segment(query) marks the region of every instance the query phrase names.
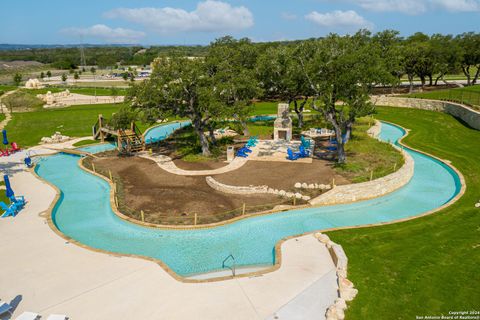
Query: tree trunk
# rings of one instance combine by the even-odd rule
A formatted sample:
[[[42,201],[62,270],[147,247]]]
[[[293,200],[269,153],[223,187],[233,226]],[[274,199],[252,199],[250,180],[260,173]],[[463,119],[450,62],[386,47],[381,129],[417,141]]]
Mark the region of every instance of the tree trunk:
[[[211,153],[209,149],[209,143],[204,133],[204,126],[201,122],[200,120],[193,120],[192,123],[194,127],[194,130],[198,137],[202,148],[202,155],[205,156],[209,156],[212,154]]]
[[[428,75],[429,81],[429,86],[432,86],[433,84],[433,79],[432,75]]]
[[[249,136],[249,134],[250,136],[249,131],[246,121],[241,119],[240,122],[242,126],[243,130],[243,135],[245,136]]]
[[[303,128],[304,122],[304,117],[303,110],[304,112],[304,107],[308,100],[308,98],[305,98],[300,105],[299,107],[298,104],[297,99],[293,100],[294,106],[294,110],[297,115],[298,119],[298,128]]]
[[[475,85],[476,84],[478,79],[480,75],[480,64],[479,66],[478,64],[476,73],[472,82],[472,85]]]
[[[413,91],[413,86],[414,88],[413,81],[413,75],[408,74],[410,75],[408,75],[409,87],[409,93],[412,93]]]
[[[336,140],[337,142],[337,163],[342,164],[346,163],[346,158],[345,149],[344,147],[345,143],[343,140],[341,127],[339,123],[337,121],[336,117],[334,113],[334,107],[333,110],[329,112],[327,112],[326,116],[326,120],[330,122],[334,128]]]
[[[438,85],[438,81],[441,79],[443,80],[445,73],[441,73],[435,80],[435,81],[434,85],[436,86]]]
[[[216,138],[215,137],[214,130],[215,130],[213,125],[210,125],[209,128],[209,134],[211,143],[215,145],[217,142]]]
[[[421,85],[422,89],[424,88],[426,80],[424,76],[420,76],[421,81]]]
[[[471,77],[469,72],[470,68],[469,66],[465,67],[466,66],[462,66],[462,70],[464,74],[467,78],[467,85],[470,86],[471,84]]]
[[[341,143],[338,139],[337,148],[337,162],[340,164],[345,164],[346,162],[346,155],[343,140]]]

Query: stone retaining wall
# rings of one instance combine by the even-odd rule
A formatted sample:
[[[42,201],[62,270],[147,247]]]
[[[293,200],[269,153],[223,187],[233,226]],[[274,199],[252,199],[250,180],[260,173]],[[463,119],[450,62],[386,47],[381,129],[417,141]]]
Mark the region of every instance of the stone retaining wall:
[[[414,160],[409,154],[402,149],[395,147],[401,152],[404,157],[405,161],[404,165],[398,170],[391,174],[381,178],[366,182],[347,185],[337,186],[331,190],[309,201],[310,204],[314,206],[348,203],[370,199],[382,196],[392,192],[402,187],[410,181],[414,173]]]
[[[264,193],[268,193],[268,186],[236,186],[226,185],[219,182],[209,175],[206,179],[207,184],[212,188],[218,191],[229,194],[244,194],[244,195]]]
[[[320,233],[313,234],[321,243],[325,244],[331,256],[336,268],[338,283],[338,297],[335,301],[335,303],[328,308],[325,315],[326,320],[343,320],[345,317],[344,311],[348,308],[346,302],[351,301],[354,299],[358,292],[351,281],[347,279],[347,275],[348,259],[341,245],[334,243],[327,235]]]
[[[223,184],[219,182],[209,175],[206,179],[207,184],[215,190],[225,193],[230,194],[250,195],[251,194],[269,194],[291,199],[295,198],[307,201],[311,200],[310,196],[306,196],[299,193],[289,192],[284,190],[274,189],[267,186],[235,186]]]
[[[464,105],[452,102],[436,100],[420,99],[391,96],[373,96],[372,100],[376,105],[383,106],[403,107],[420,109],[440,112],[444,112],[453,116],[459,118],[475,129],[480,130],[480,111],[476,111],[469,107]]]

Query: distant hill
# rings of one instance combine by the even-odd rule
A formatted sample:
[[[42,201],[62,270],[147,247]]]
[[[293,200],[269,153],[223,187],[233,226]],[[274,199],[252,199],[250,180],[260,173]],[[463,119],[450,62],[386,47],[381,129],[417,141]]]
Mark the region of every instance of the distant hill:
[[[43,49],[71,48],[76,48],[80,46],[80,44],[67,44],[63,45],[57,44],[50,45],[38,44],[0,44],[0,51],[17,50]],[[141,45],[125,44],[82,44],[85,48],[108,47],[137,47]]]

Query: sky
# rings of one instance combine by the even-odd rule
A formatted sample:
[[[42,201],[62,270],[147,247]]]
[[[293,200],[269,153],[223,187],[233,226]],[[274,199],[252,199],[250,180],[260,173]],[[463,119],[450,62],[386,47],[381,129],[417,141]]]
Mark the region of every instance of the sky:
[[[471,31],[480,32],[480,0],[242,0],[56,0],[17,0],[4,2],[0,16],[0,43],[19,44],[76,44],[81,43],[104,44],[182,45],[206,44],[221,36],[247,37],[257,42],[301,39],[324,36],[329,33],[349,34],[363,28],[376,32],[388,29],[398,30],[404,37],[416,32],[454,34]]]

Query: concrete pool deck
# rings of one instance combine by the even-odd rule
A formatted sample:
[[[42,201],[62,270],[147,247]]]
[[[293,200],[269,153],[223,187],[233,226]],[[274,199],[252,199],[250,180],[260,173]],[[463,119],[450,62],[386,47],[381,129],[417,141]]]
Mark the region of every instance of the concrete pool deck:
[[[67,314],[72,320],[93,319],[264,319],[268,318],[291,319],[289,315],[301,312],[303,319],[319,319],[323,317],[328,306],[332,305],[338,296],[335,268],[327,248],[310,234],[286,241],[282,246],[282,265],[277,271],[254,277],[246,277],[217,282],[199,283],[183,283],[174,279],[156,263],[138,258],[120,257],[85,249],[68,242],[51,230],[44,217],[38,216],[49,208],[56,195],[55,190],[22,167],[22,154],[16,154],[8,158],[0,158],[0,166],[11,175],[12,186],[18,195],[24,195],[29,203],[16,218],[0,219],[0,269],[0,299],[5,302],[20,301],[14,312],[13,319],[24,311],[38,312],[45,317],[53,313]],[[43,148],[37,148],[37,154],[54,152]]]

